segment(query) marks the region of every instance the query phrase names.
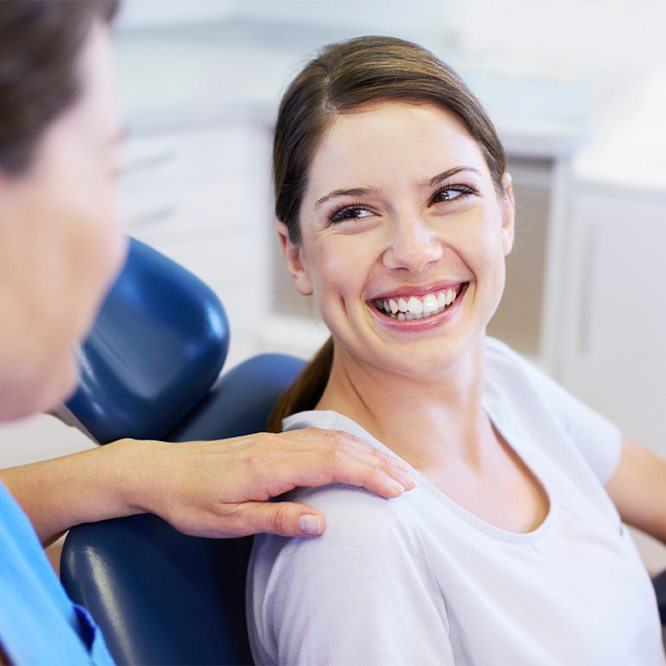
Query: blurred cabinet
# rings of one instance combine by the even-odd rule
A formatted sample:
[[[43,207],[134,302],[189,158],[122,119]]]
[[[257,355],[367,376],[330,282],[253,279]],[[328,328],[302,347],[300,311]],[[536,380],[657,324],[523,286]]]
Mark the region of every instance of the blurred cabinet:
[[[614,189],[584,188],[573,196],[567,227],[567,274],[562,283],[561,332],[557,378],[581,399],[613,420],[626,434],[666,456],[666,358],[665,354],[666,324],[664,254],[666,247],[666,195],[657,196],[644,193],[623,194]]]
[[[543,301],[548,232],[551,221],[551,209],[553,170],[553,162],[549,160],[514,157],[509,156],[508,169],[512,176],[516,202],[515,237],[512,252],[506,259],[506,280],[504,293],[497,309],[487,328],[487,333],[505,341],[518,351],[536,361],[541,362],[541,343],[543,331]]]

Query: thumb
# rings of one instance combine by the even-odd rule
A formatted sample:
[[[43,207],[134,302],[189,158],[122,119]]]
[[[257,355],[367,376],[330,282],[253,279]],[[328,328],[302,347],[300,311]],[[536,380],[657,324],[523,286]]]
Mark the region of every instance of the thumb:
[[[281,536],[297,536],[302,537],[321,535],[325,528],[325,521],[323,515],[318,511],[306,505],[293,502],[247,502],[243,504],[246,511],[245,520],[248,533],[266,532]]]

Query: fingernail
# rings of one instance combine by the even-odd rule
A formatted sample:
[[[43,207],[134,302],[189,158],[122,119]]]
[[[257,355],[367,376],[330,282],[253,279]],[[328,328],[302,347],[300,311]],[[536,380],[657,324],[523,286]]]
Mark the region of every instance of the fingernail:
[[[406,471],[410,469],[410,466],[406,463],[400,460],[393,458],[392,459],[392,464],[393,464],[397,467]]]
[[[309,514],[300,516],[299,521],[299,527],[300,531],[307,534],[316,535],[320,534],[322,530],[321,527],[321,522],[318,516]]]

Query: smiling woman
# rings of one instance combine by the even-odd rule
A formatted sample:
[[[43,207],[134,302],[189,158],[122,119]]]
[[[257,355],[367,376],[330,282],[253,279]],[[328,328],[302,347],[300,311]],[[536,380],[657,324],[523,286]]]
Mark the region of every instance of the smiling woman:
[[[504,150],[493,125],[477,99],[453,70],[426,51],[403,41],[378,37],[369,37],[330,47],[296,77],[282,99],[274,141],[274,164],[276,213],[281,242],[300,293],[314,294],[325,322],[335,334],[337,326],[326,318],[341,303],[358,327],[358,302],[367,304],[361,315],[410,343],[404,333],[436,329],[454,314],[441,309],[463,285],[465,298],[480,298],[482,307],[470,311],[488,321],[499,304],[505,278],[504,256],[510,252],[513,240],[513,195]],[[267,428],[279,433],[284,416],[313,407],[322,395],[331,370],[333,342],[331,337],[275,408]],[[445,249],[433,231],[445,221],[460,243],[464,242],[486,266],[480,278],[492,282],[492,289],[470,289],[470,267],[447,262],[444,275],[436,264],[455,247]],[[355,275],[362,279],[359,262],[376,261],[385,246],[387,250],[380,259],[390,272],[374,270],[361,285],[344,284],[345,291],[355,287],[365,293],[329,301],[313,281],[329,275],[319,270],[311,277],[302,267],[310,261],[334,272],[330,277]],[[385,312],[392,308],[396,318],[377,317],[376,299],[386,300]],[[398,214],[407,224],[386,224]],[[394,339],[381,355],[393,356]],[[431,351],[425,351],[425,365],[432,365]],[[435,144],[443,147],[441,154],[432,150]],[[494,224],[501,209],[502,225]],[[404,276],[407,284],[395,284]],[[362,233],[362,244],[354,238]],[[315,243],[306,242],[311,234]]]
[[[666,501],[666,462],[652,455],[649,466],[634,455],[615,425],[586,406],[502,342],[485,334],[503,294],[506,262],[514,240],[514,198],[502,146],[482,106],[453,71],[419,46],[389,37],[364,37],[326,47],[293,81],[282,100],[275,133],[274,166],[278,238],[297,291],[312,296],[332,336],[277,405],[268,425],[274,432],[333,427],[368,438],[409,465],[417,486],[409,493],[382,504],[365,492],[340,484],[327,488],[297,490],[287,496],[325,509],[330,518],[327,533],[307,542],[263,535],[255,540],[249,575],[248,616],[254,656],[257,663],[470,664],[557,663],[568,664],[664,664],[654,591],[622,519],[666,539],[666,513],[647,521],[654,511],[642,484]]]

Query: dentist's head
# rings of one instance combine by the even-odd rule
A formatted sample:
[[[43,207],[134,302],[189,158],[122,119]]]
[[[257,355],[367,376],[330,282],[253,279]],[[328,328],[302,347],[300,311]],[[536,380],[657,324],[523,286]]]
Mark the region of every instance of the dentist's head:
[[[369,376],[406,376],[428,380],[443,376],[477,345],[500,301],[505,281],[505,258],[512,249],[514,229],[514,202],[503,147],[485,110],[455,72],[422,47],[391,37],[364,37],[329,46],[303,69],[285,92],[278,115],[274,145],[274,171],[277,225],[284,254],[298,292],[315,297],[319,312],[333,335],[274,410],[268,428],[277,430],[284,415],[315,407],[329,377],[333,356],[348,369]]]
[[[76,348],[92,323],[94,314],[124,258],[126,242],[119,219],[115,177],[120,128],[114,92],[113,65],[108,26],[118,8],[115,0],[56,1],[42,0],[6,0],[0,3],[0,319],[0,421],[48,409],[68,396],[77,379]]]

